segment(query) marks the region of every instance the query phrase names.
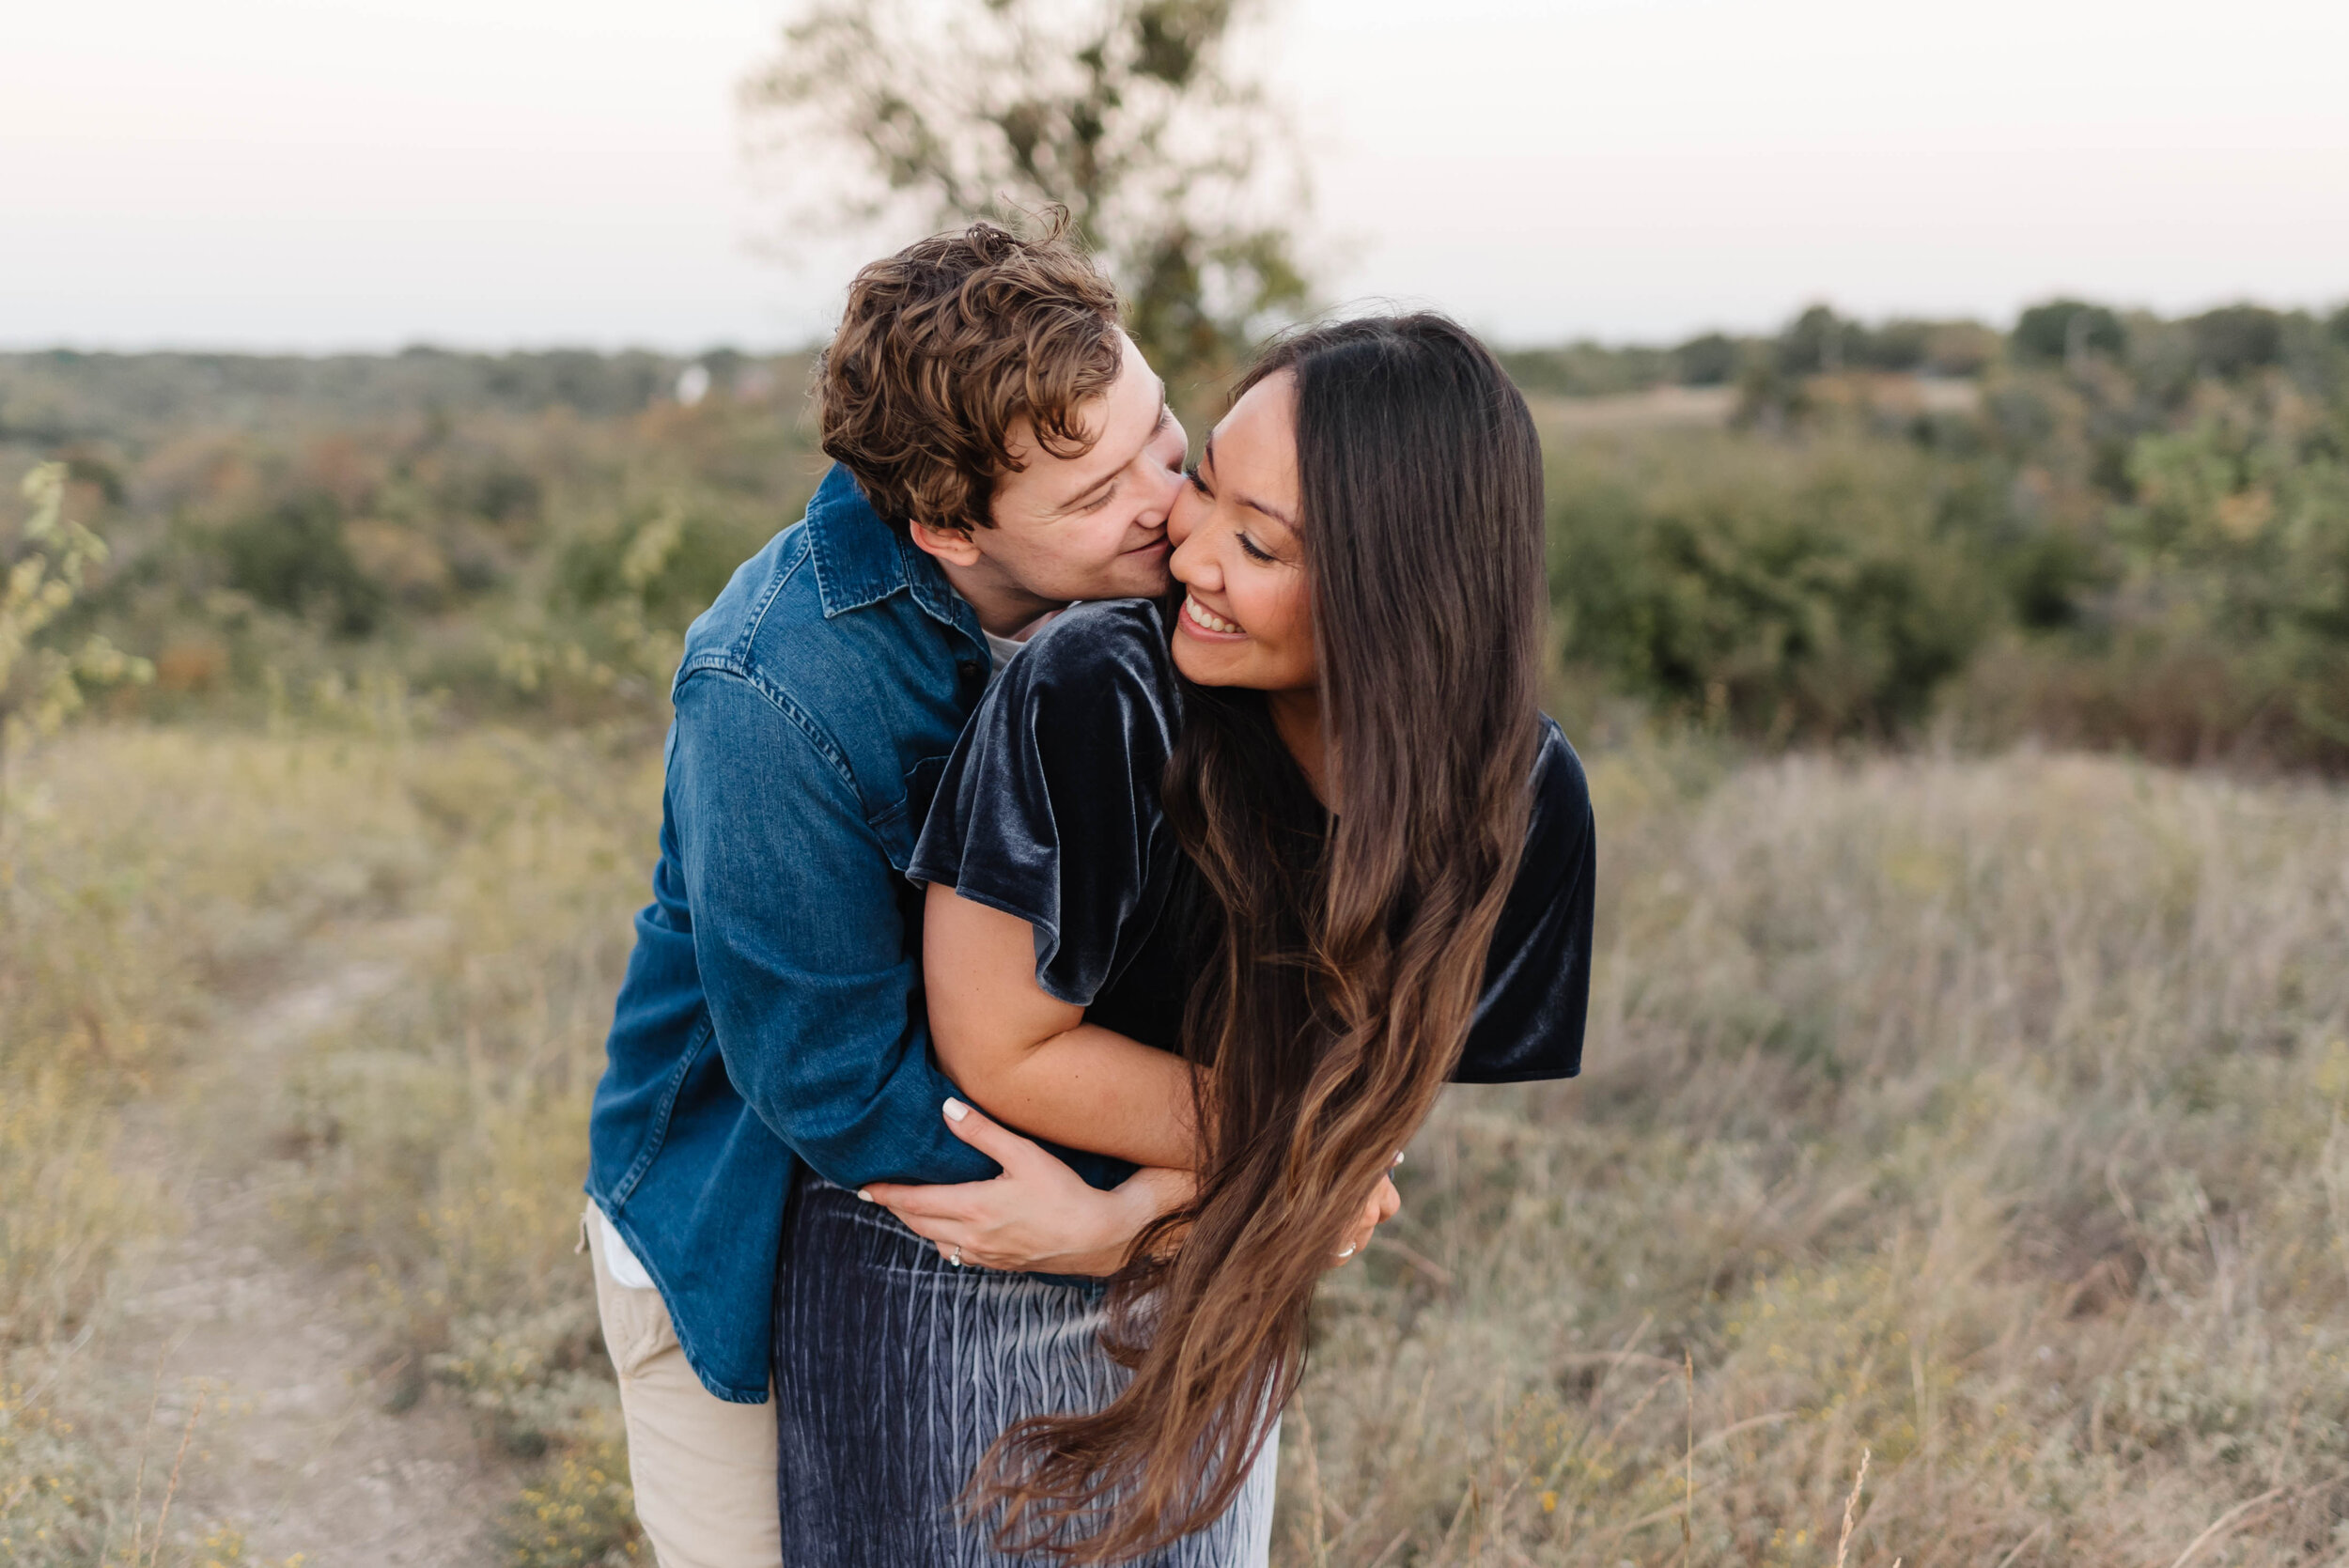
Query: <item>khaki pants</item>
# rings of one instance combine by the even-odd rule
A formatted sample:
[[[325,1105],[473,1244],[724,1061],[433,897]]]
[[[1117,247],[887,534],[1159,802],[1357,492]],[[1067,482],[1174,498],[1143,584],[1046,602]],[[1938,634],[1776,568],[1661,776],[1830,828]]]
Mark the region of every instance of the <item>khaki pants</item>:
[[[636,1512],[660,1568],[780,1568],[776,1421],[774,1404],[744,1405],[718,1399],[703,1387],[678,1346],[668,1312],[657,1289],[625,1287],[613,1279],[605,1264],[599,1219],[591,1205],[583,1222],[593,1257],[599,1307],[607,1347],[618,1377]]]

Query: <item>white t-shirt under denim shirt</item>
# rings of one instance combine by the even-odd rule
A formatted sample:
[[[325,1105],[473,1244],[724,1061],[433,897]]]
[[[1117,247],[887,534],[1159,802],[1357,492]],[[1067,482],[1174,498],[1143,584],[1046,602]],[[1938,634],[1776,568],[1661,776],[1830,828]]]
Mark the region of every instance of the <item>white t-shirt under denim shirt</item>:
[[[1012,658],[1025,646],[1025,638],[1033,634],[1045,621],[1040,621],[1024,629],[1019,638],[1003,637],[989,631],[984,632],[992,653],[992,670],[990,674],[990,683],[1001,675]]]
[[[600,1226],[605,1265],[614,1282],[630,1289],[653,1289],[653,1281],[606,1215],[599,1208],[596,1216]],[[1024,629],[1019,639],[985,631],[992,655],[991,681],[1000,676],[1011,660],[1026,646],[1025,640],[1049,620],[1049,615]]]

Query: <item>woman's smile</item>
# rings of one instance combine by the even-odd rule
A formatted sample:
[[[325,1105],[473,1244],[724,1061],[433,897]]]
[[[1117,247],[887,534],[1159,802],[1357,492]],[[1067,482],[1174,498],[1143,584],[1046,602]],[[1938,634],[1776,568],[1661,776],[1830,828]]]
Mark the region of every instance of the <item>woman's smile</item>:
[[[1190,634],[1215,641],[1242,641],[1247,635],[1239,626],[1207,609],[1197,597],[1186,595],[1182,613],[1178,620],[1179,629]]]

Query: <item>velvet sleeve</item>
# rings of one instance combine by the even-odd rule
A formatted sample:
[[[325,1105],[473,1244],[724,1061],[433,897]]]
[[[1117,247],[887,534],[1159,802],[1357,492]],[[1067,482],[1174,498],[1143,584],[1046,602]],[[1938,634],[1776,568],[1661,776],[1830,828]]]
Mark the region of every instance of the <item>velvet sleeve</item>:
[[[1158,804],[1158,790],[1177,723],[1171,660],[1156,609],[1146,600],[1117,600],[1081,604],[1056,617],[1014,659],[982,701],[951,756],[909,868],[913,880],[953,886],[959,895],[1018,916],[1034,925],[1038,985],[1057,999],[1084,1007],[1126,967],[1154,927],[1168,877],[1152,873],[1175,852]]]
[[[1533,781],[1534,800],[1527,844],[1488,955],[1484,992],[1455,1081],[1496,1083],[1571,1077],[1579,1071],[1590,986],[1595,871],[1595,824],[1586,781],[1579,760],[1554,722],[1547,722]]]

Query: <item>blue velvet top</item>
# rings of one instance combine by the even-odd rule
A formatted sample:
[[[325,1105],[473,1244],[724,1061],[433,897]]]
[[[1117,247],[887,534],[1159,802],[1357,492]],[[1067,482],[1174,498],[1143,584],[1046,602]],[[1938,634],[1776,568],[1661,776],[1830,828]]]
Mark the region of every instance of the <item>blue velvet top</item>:
[[[1054,998],[1085,1008],[1088,1019],[1160,1048],[1175,1048],[1190,982],[1212,955],[1202,947],[1212,928],[1191,915],[1203,894],[1159,804],[1160,781],[1181,721],[1181,699],[1160,607],[1143,599],[1080,604],[1042,629],[988,691],[950,759],[907,874],[1029,921],[1034,927],[1037,984]],[[1533,809],[1525,850],[1492,943],[1483,993],[1455,1080],[1506,1082],[1573,1076],[1579,1069],[1589,988],[1595,861],[1594,820],[1583,769],[1557,724],[1547,718],[1532,777]]]

